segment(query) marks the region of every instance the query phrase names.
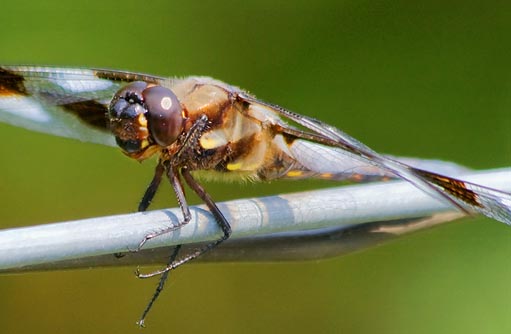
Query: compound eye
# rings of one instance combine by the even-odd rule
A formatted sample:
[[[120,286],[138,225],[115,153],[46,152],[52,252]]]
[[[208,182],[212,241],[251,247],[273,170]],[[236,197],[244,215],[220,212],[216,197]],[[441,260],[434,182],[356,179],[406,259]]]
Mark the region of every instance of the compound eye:
[[[169,145],[176,141],[178,137],[183,130],[183,126],[184,120],[180,103],[175,94],[169,89],[159,86],[154,86],[145,89],[142,93],[147,111],[145,115],[147,119],[150,134],[157,144],[164,147]]]
[[[139,111],[130,110],[130,106],[140,106],[142,103],[142,94],[143,90],[147,88],[147,83],[139,81],[135,81],[126,86],[118,91],[115,95],[110,106],[109,111],[109,117],[112,119],[120,119],[133,118],[138,116]]]

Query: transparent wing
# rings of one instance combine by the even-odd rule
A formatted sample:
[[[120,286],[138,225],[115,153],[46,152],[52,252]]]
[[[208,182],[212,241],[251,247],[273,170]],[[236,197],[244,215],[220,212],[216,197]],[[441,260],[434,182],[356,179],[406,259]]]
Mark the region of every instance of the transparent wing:
[[[290,173],[286,178],[305,178],[312,177],[340,181],[344,180],[360,182],[393,178],[398,178],[395,174],[374,164],[371,164],[355,157],[348,152],[340,148],[327,146],[306,140],[296,139],[287,148],[304,169],[299,173]],[[385,155],[386,158],[396,160],[404,164],[425,170],[448,175],[457,176],[469,173],[470,169],[455,163],[431,159],[421,159],[406,157],[396,157]]]
[[[294,113],[279,106],[261,101],[243,93],[239,93],[240,99],[253,105],[266,108],[291,121],[309,130],[310,132],[301,130],[281,124],[277,124],[278,130],[285,135],[289,150],[297,161],[309,167],[312,171],[316,170],[320,173],[326,173],[325,166],[334,169],[338,164],[342,169],[347,166],[342,164],[345,159],[351,158],[357,160],[360,165],[354,164],[355,169],[365,165],[373,166],[406,180],[432,196],[441,200],[446,200],[456,207],[465,212],[477,212],[507,224],[511,226],[511,194],[504,192],[413,167],[378,153],[349,135],[330,125],[315,119]],[[316,147],[307,147],[306,141],[315,143]],[[329,161],[334,155],[339,157],[331,163]]]
[[[80,140],[114,146],[114,139],[108,132],[107,124],[105,116],[110,101],[115,93],[128,82],[139,80],[156,83],[164,82],[163,78],[140,74],[126,72],[94,69],[83,69],[25,66],[0,66],[0,121],[31,130]]]

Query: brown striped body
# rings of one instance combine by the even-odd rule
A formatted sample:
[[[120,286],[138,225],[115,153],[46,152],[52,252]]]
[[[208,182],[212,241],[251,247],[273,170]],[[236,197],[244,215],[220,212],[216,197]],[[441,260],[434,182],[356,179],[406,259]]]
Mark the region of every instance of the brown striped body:
[[[211,79],[199,77],[183,80],[170,87],[180,100],[187,118],[185,134],[200,116],[206,115],[209,121],[207,129],[202,133],[196,147],[190,147],[184,163],[201,178],[228,180],[269,180],[284,177],[291,169],[302,168],[286,149],[287,145],[284,140],[282,134],[276,132],[274,126],[282,123],[277,115],[264,108],[244,103],[235,98],[237,89]],[[181,147],[180,141],[161,151],[165,158],[172,159],[172,155]]]

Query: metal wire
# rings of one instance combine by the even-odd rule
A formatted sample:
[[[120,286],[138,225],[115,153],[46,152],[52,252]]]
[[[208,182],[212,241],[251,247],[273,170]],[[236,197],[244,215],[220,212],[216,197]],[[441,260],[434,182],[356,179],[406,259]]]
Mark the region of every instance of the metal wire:
[[[214,261],[272,260],[279,259],[279,247],[269,248],[293,239],[295,252],[287,252],[283,258],[299,260],[307,257],[304,252],[295,251],[308,246],[312,236],[322,235],[330,243],[323,243],[316,257],[332,256],[337,253],[331,249],[338,249],[341,242],[353,249],[369,247],[381,242],[381,238],[374,238],[375,233],[383,232],[394,237],[431,226],[439,222],[422,224],[416,222],[410,225],[410,220],[454,211],[450,206],[430,197],[406,182],[393,180],[392,182],[349,186],[291,194],[231,201],[217,204],[231,224],[233,231],[231,244],[205,258]],[[181,217],[181,209],[174,208],[162,210],[104,217],[4,230],[0,230],[0,271],[5,273],[27,270],[42,270],[103,265],[125,265],[132,262],[111,255],[125,252],[130,256],[129,249],[135,249],[145,235],[165,228],[170,224],[177,224]],[[138,262],[146,263],[166,261],[164,256],[150,249],[167,246],[194,244],[218,238],[222,234],[209,211],[203,206],[191,206],[192,220],[188,225],[176,231],[151,240],[144,246],[146,257]],[[465,175],[462,179],[504,191],[511,191],[511,169],[500,169]],[[440,221],[456,218],[460,214],[456,214]],[[259,252],[262,245],[266,245],[265,252]],[[246,252],[239,251],[248,248],[254,251]],[[335,235],[342,235],[342,238],[334,238]],[[102,264],[101,259],[110,259]]]

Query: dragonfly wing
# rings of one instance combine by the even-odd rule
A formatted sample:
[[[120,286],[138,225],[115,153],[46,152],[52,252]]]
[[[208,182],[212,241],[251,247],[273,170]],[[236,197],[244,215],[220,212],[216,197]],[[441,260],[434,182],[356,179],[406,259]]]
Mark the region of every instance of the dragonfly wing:
[[[446,192],[455,201],[460,205],[468,205],[473,210],[498,221],[511,225],[511,194],[477,184],[422,170],[423,169],[412,168],[412,171],[431,183],[435,187],[440,191]]]
[[[291,171],[287,173],[286,178],[300,178],[313,177],[340,181],[345,180],[349,180],[361,182],[376,180],[387,178],[396,178],[394,174],[388,172],[383,169],[353,157],[354,156],[341,148],[331,147],[305,140],[297,139],[288,145],[287,149],[292,156],[299,164],[301,172],[297,172]]]
[[[421,190],[440,200],[447,200],[456,207],[466,212],[474,211],[507,224],[511,226],[511,194],[475,184],[412,167],[391,158],[381,155],[364,144],[333,126],[312,118],[294,113],[279,106],[264,102],[241,92],[239,98],[249,103],[272,110],[279,115],[312,131],[308,132],[286,127],[279,124],[281,132],[287,133],[288,137],[296,137],[295,141],[289,140],[291,148],[296,140],[307,140],[343,150],[345,155],[382,169],[412,183]],[[315,163],[322,165],[324,158]],[[296,156],[304,152],[298,151]]]
[[[395,174],[369,163],[365,162],[352,154],[340,148],[327,146],[309,141],[297,139],[292,142],[287,148],[295,160],[307,170],[312,172],[308,174],[302,173],[304,177],[316,177],[334,180],[349,180],[361,182],[393,178],[397,178]],[[393,159],[413,167],[446,175],[458,176],[470,172],[470,169],[454,163],[430,159],[421,159],[405,157],[394,157],[385,155],[388,159]]]
[[[16,126],[35,131],[91,142],[114,146],[114,139],[109,133],[105,115],[110,101],[116,92],[128,82],[139,80],[158,83],[165,79],[139,74],[105,70],[83,69],[25,66],[0,66],[0,121]]]

